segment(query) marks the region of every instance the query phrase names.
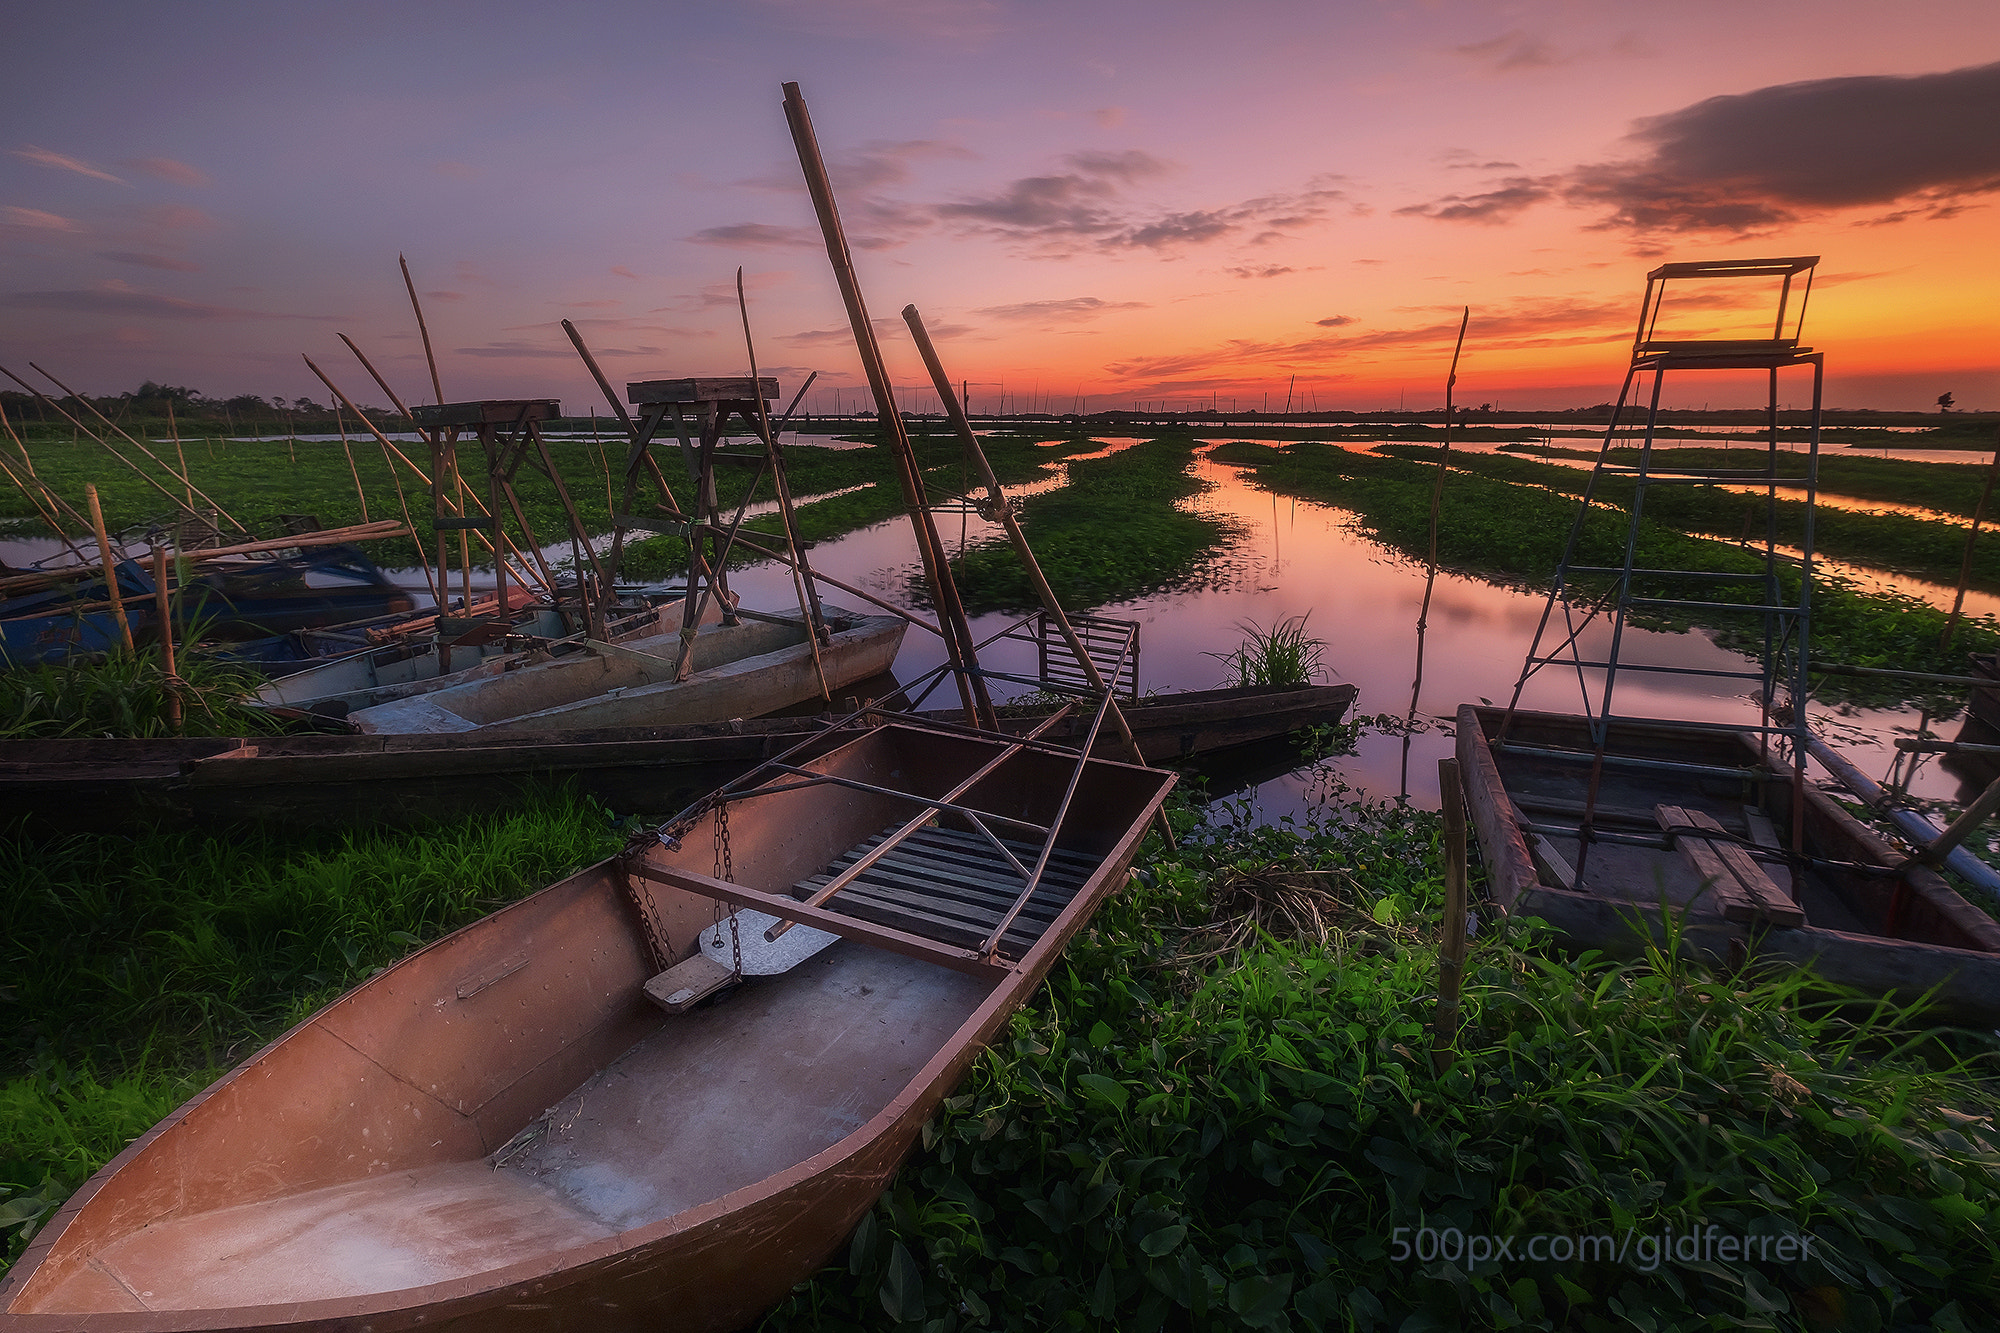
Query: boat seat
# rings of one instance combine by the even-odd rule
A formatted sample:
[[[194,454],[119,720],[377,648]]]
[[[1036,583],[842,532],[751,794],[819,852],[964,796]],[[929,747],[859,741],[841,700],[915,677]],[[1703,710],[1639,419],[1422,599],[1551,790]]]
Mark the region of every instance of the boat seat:
[[[1664,832],[1713,892],[1722,917],[1727,921],[1792,926],[1805,925],[1805,914],[1786,892],[1780,888],[1714,818],[1701,811],[1662,804],[1655,807],[1656,818]]]

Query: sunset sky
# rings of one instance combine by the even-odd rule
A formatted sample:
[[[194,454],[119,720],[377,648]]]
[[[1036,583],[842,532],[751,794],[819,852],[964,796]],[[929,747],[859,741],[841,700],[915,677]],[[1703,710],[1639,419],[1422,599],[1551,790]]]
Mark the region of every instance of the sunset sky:
[[[560,397],[572,412],[603,406],[557,323],[573,318],[616,381],[745,370],[732,276],[744,266],[761,366],[791,389],[817,369],[816,409],[856,403],[859,368],[784,123],[780,83],[800,82],[832,170],[865,291],[900,384],[923,378],[896,314],[916,302],[976,409],[1098,410],[1141,402],[1278,408],[1296,376],[1295,406],[1363,410],[1437,405],[1460,308],[1472,308],[1458,400],[1520,410],[1589,405],[1616,391],[1646,270],[1664,259],[1820,254],[1806,340],[1828,353],[1830,406],[1923,409],[1950,390],[1961,407],[2000,409],[2000,6],[1988,0],[1786,3],[1268,3],[741,0],[737,3],[69,3],[12,14],[0,113],[0,364],[26,377],[31,358],[84,392],[116,393],[151,379],[208,393],[326,397],[298,357],[309,352],[360,402],[381,401],[334,335],[353,335],[412,402],[430,394],[396,259],[406,253],[427,306],[447,398]],[[1685,388],[1686,406],[1754,399],[1753,385]],[[1757,307],[1709,303],[1689,327],[1730,328]]]

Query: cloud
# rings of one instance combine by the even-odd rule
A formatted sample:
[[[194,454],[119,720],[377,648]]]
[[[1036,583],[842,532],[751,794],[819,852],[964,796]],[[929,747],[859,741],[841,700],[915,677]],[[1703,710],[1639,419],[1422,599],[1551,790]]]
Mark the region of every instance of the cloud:
[[[1126,108],[1118,105],[1100,108],[1093,112],[1093,117],[1099,125],[1108,128],[1115,128],[1120,126],[1125,122],[1127,114]]]
[[[778,340],[793,343],[800,346],[814,346],[832,343],[853,342],[853,332],[849,326],[843,325],[834,328],[804,331],[799,333],[779,336]],[[884,341],[908,337],[907,328],[899,318],[877,317],[870,320],[877,338]]]
[[[1109,302],[1093,296],[1086,296],[1010,304],[976,309],[974,313],[1009,321],[1034,321],[1046,323],[1071,323],[1088,321],[1106,313],[1124,310],[1151,308],[1144,302]]]
[[[737,248],[786,248],[810,246],[821,239],[816,233],[804,228],[755,223],[741,223],[703,229],[684,239],[692,243]]]
[[[98,257],[116,262],[164,270],[188,272],[200,271],[201,265],[191,261],[148,253],[117,251],[99,251]]]
[[[121,164],[157,179],[175,184],[194,187],[206,186],[212,183],[212,179],[208,174],[193,166],[173,159],[158,157],[125,159]]]
[[[639,275],[628,267],[622,266],[613,266],[609,271],[614,275],[635,281],[639,280]]]
[[[1083,248],[1164,250],[1205,243],[1247,231],[1249,244],[1258,244],[1322,219],[1332,203],[1344,196],[1329,177],[1318,178],[1300,192],[1264,196],[1211,208],[1162,212],[1126,201],[1129,187],[1167,171],[1169,165],[1136,149],[1119,152],[1078,152],[1063,159],[1067,172],[1018,178],[993,194],[936,206],[936,216],[965,232],[1027,243],[1045,256],[1062,256]]]
[[[1260,266],[1237,266],[1227,268],[1223,271],[1238,278],[1247,279],[1274,278],[1295,272],[1294,267],[1271,264]]]
[[[1637,151],[1624,160],[1582,164],[1550,177],[1507,177],[1481,193],[1447,195],[1397,212],[1451,222],[1500,223],[1539,203],[1554,199],[1599,213],[1598,227],[1646,235],[1710,233],[1740,235],[1764,232],[1813,216],[1869,208],[1890,210],[1862,221],[1884,225],[1915,218],[1949,218],[2000,190],[2000,94],[2000,63],[1916,76],[1861,76],[1806,81],[1716,97],[1638,122],[1626,139]]]
[[[1346,315],[1335,315],[1315,321],[1316,325],[1320,327],[1335,328],[1342,327],[1356,322],[1355,317]]]
[[[95,179],[122,185],[128,184],[119,177],[92,166],[78,158],[31,146],[27,146],[19,149],[11,150],[12,155],[35,164],[68,171]]]
[[[0,295],[0,306],[58,312],[169,319],[181,321],[261,320],[332,320],[340,317],[331,315],[301,315],[218,306],[133,290],[122,285],[109,285],[94,289],[28,291]]]
[[[1513,30],[1482,42],[1454,47],[1455,52],[1500,72],[1551,67],[1566,63],[1572,58],[1558,54],[1554,48],[1537,36],[1518,30]]]
[[[0,207],[0,224],[45,231],[70,232],[80,231],[81,227],[74,221],[60,215],[40,210],[14,206]]]
[[[466,299],[466,294],[455,290],[432,290],[421,293],[424,297],[441,301],[454,302]]]
[[[142,211],[141,216],[146,223],[165,230],[207,230],[216,227],[214,219],[200,209],[185,205],[165,204],[151,207]]]
[[[556,359],[568,358],[574,354],[568,347],[559,348],[541,343],[532,343],[522,340],[506,340],[475,346],[454,348],[456,354],[476,357]],[[629,355],[633,353],[609,348],[593,348],[593,354],[599,357]]]
[[[1426,217],[1441,221],[1497,224],[1509,221],[1528,208],[1554,196],[1557,178],[1512,177],[1501,182],[1492,190],[1476,194],[1451,194],[1429,202],[1396,209],[1396,215]]]

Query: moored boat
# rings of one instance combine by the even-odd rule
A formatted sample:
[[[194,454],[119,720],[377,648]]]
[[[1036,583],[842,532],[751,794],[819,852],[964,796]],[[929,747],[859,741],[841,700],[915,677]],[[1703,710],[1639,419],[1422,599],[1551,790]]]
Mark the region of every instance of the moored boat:
[[[523,782],[563,779],[619,813],[666,811],[810,737],[824,725],[813,717],[778,717],[652,727],[563,730],[494,736],[479,732],[403,735],[292,735],[228,738],[0,740],[0,806],[46,830],[102,829],[164,818],[216,821],[261,820],[308,826],[424,820],[487,809],[515,798]],[[1285,687],[1240,687],[1150,696],[1125,704],[1124,713],[1147,764],[1180,765],[1277,740],[1298,728],[1339,722],[1356,696],[1353,685]],[[1022,733],[1049,720],[1051,709],[1007,709],[1001,728]],[[1088,722],[1073,715],[1056,723],[1047,738],[1080,743]],[[1103,758],[1126,758],[1120,739],[1100,733],[1093,753]],[[953,722],[961,716],[952,710],[919,717]]]
[[[679,678],[679,631],[618,642],[583,640],[581,652],[351,711],[347,720],[363,733],[543,731],[566,728],[705,722],[764,715],[820,695],[822,674],[828,690],[836,691],[890,669],[908,623],[898,616],[853,614],[829,606],[825,608],[828,639],[815,650],[806,622],[800,617],[757,615],[739,609],[737,624],[703,623],[694,638],[691,675]]]
[[[1464,705],[1457,716],[1458,758],[1495,905],[1512,916],[1543,918],[1579,946],[1630,956],[1654,942],[1732,966],[1746,961],[1807,968],[1838,986],[1908,1002],[1928,994],[1940,1016],[1988,1027],[2000,1025],[2000,925],[1959,896],[1935,872],[1902,856],[1811,783],[1795,794],[1791,770],[1761,760],[1755,737],[1667,721],[1616,718],[1610,725],[1588,852],[1579,858],[1580,801],[1595,753],[1587,718],[1517,710],[1502,735],[1508,710]],[[1798,851],[1792,840],[1793,810],[1802,816]]]
[[[295,1027],[132,1145],[79,1191],[36,1238],[0,1290],[0,1330],[335,1329],[726,1329],[744,1326],[830,1255],[877,1196],[940,1102],[1126,871],[1173,777],[1152,770],[1071,756],[1037,742],[948,733],[892,722],[740,791],[649,841],[424,948]],[[765,912],[838,937],[779,975],[745,976],[726,1003],[689,1006],[679,989],[649,1001],[647,986],[711,959],[701,940],[727,928],[749,949],[751,922],[715,925],[717,905]]]

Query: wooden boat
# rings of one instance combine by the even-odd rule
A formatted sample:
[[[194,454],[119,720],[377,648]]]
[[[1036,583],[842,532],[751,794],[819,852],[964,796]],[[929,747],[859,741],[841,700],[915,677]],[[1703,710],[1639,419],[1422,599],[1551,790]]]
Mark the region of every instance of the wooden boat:
[[[684,823],[676,839],[588,869],[411,955],[279,1038],[133,1144],[78,1191],[34,1240],[0,1291],[0,1331],[182,1330],[724,1330],[745,1326],[831,1255],[884,1187],[926,1122],[1106,895],[1116,890],[1173,776],[1101,760],[1084,763],[1073,800],[1064,795],[1074,760],[1037,746],[885,724],[731,802],[720,855],[714,809]],[[749,977],[722,1003],[664,1012],[644,991],[662,964],[693,966],[719,901],[787,917],[840,938],[782,975]],[[1048,871],[1023,910],[1008,889],[1009,865],[974,834],[966,812],[992,829],[1056,824]],[[818,908],[796,899],[906,822],[915,836]]]
[[[536,732],[497,737],[481,732],[409,735],[309,735],[141,740],[90,738],[0,741],[0,806],[43,829],[83,831],[168,818],[206,822],[258,820],[310,825],[420,821],[496,807],[517,797],[524,783],[561,778],[619,813],[658,813],[673,809],[811,736],[823,723],[805,716],[670,726]],[[1340,721],[1356,696],[1353,685],[1233,688],[1150,696],[1123,706],[1148,764],[1188,764],[1271,742],[1300,727]],[[1024,732],[1048,719],[1047,709],[1020,709],[1001,719],[1004,730]],[[1046,734],[1050,740],[1080,741],[1088,720],[1071,717]],[[1123,758],[1122,743],[1101,731],[1094,751],[1100,758]],[[922,716],[951,722],[960,716],[953,710]]]
[[[1955,893],[1934,871],[1913,864],[1810,783],[1802,794],[1805,859],[1794,881],[1789,854],[1793,799],[1791,773],[1760,762],[1755,738],[1661,721],[1616,720],[1610,732],[1595,824],[1604,840],[1592,844],[1578,884],[1576,827],[1593,750],[1585,718],[1517,710],[1505,742],[1498,740],[1505,710],[1464,705],[1458,713],[1457,755],[1494,902],[1510,915],[1543,918],[1581,946],[1631,956],[1650,940],[1668,941],[1671,912],[1682,948],[1695,955],[1732,964],[1746,958],[1804,968],[1837,985],[1908,1001],[1930,992],[1941,1016],[1989,1027],[2000,1025],[2000,925]],[[1512,750],[1509,743],[1567,750],[1569,758]],[[1673,761],[1676,771],[1638,768],[1623,760]]]
[[[347,720],[363,733],[462,732],[529,732],[584,727],[706,722],[767,714],[819,695],[821,670],[833,691],[887,671],[900,646],[908,622],[897,616],[856,614],[825,607],[830,639],[814,654],[803,618],[740,612],[739,624],[702,624],[694,641],[693,676],[677,680],[678,631],[613,643],[585,640],[582,652],[351,711]]]

